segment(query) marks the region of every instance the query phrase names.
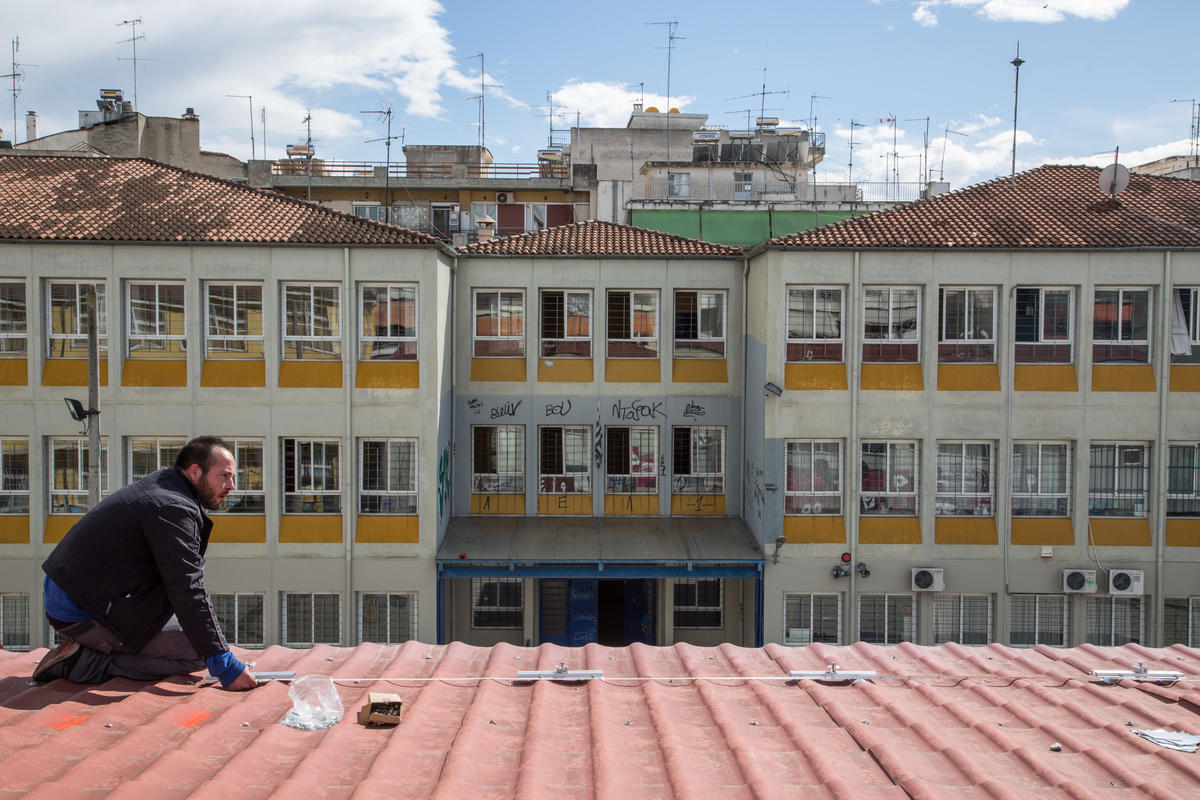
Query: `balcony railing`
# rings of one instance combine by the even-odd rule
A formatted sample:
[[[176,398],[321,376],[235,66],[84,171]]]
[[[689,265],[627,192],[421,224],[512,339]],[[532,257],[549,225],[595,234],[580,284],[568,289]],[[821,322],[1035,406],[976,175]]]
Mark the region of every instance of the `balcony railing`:
[[[568,161],[525,163],[457,164],[448,162],[442,163],[401,163],[388,165],[382,162],[312,160],[294,159],[272,161],[272,174],[304,176],[310,174],[314,177],[370,178],[375,177],[383,178],[385,170],[390,178],[446,178],[534,179],[538,178],[567,179],[570,174],[570,165]]]
[[[727,179],[709,184],[704,173],[692,173],[690,185],[682,185],[665,180],[652,180],[634,184],[633,201],[710,202],[735,202],[758,203],[772,202],[829,203],[881,202],[911,202],[920,198],[925,185],[919,182],[862,182],[846,183],[762,181],[760,175],[753,181],[731,181]]]

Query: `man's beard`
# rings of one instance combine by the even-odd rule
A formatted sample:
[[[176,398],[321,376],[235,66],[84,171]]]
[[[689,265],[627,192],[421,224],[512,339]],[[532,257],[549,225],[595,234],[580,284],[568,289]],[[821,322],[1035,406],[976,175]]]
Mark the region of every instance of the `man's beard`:
[[[218,510],[224,501],[218,498],[219,494],[219,490],[215,490],[206,484],[204,476],[203,475],[195,488],[201,505],[208,510]]]

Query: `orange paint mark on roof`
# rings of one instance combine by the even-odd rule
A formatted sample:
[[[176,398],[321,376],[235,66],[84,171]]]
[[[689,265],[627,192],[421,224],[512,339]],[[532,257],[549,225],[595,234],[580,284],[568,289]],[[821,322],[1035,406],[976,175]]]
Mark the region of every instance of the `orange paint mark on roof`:
[[[64,715],[55,718],[50,726],[55,730],[64,730],[79,724],[90,718],[90,713],[76,717]]]

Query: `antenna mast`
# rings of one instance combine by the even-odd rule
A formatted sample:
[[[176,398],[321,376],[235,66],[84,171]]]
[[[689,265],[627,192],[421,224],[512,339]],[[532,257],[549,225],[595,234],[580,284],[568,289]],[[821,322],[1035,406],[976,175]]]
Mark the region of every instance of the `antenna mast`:
[[[924,118],[910,118],[905,121],[925,121],[926,123],[924,134],[924,141],[922,161],[922,181],[927,184],[930,179],[930,174],[928,158],[929,145],[930,141],[929,134],[929,129],[930,119],[928,116]]]
[[[946,144],[949,134],[953,134],[965,137],[968,137],[967,133],[962,132],[950,129],[947,124],[944,128],[944,135],[939,174],[939,180],[944,181],[944,163],[946,148]]]
[[[866,127],[866,124],[857,122],[851,118],[850,123],[849,160],[847,182],[853,185],[853,163],[854,141],[854,129],[857,127]]]
[[[666,26],[668,43],[666,48],[668,57],[667,62],[667,91],[666,102],[667,125],[666,129],[667,163],[671,163],[671,125],[670,118],[671,96],[671,72],[673,51],[675,47],[674,43],[676,39],[685,39],[686,37],[677,36],[675,32],[679,24],[677,20],[673,21],[645,23],[649,25]]]
[[[480,94],[476,97],[468,99],[478,99],[478,141],[481,148],[486,147],[485,122],[485,101],[486,83],[485,62],[484,51],[479,53],[465,60],[470,60],[476,58],[480,59]]]
[[[306,187],[306,201],[311,203],[311,181],[312,173],[311,166],[313,155],[313,143],[311,131],[311,125],[312,117],[310,108],[306,108],[306,116],[302,121],[306,126]]]
[[[1013,131],[1012,158],[1012,164],[1010,177],[1013,185],[1015,188],[1015,169],[1017,134],[1017,114],[1019,94],[1019,69],[1025,62],[1019,55],[1019,42],[1018,40],[1016,56],[1010,63],[1015,67],[1014,96]]]
[[[254,133],[253,129],[254,121],[252,95],[225,94],[225,96],[230,98],[247,99],[249,104],[250,137],[251,145],[251,159],[254,160],[256,156]]]
[[[814,110],[815,102],[822,100],[833,99],[827,96],[821,96],[815,93],[810,96],[810,112],[808,120],[810,131],[815,131],[816,127],[816,118],[814,114]]]
[[[382,110],[363,111],[359,113],[377,115],[377,119],[386,119],[386,136],[365,141],[365,143],[372,143],[381,141],[385,143],[386,158],[385,181],[385,191],[384,222],[390,224],[390,208],[391,204],[390,191],[390,149],[392,140],[402,138],[402,136],[393,136],[391,133],[392,111],[390,104],[384,102]]]
[[[1172,103],[1190,102],[1191,116],[1189,136],[1189,166],[1200,166],[1200,103],[1194,98],[1189,101],[1181,100],[1171,100]],[[16,70],[16,65],[14,60],[14,73]]]
[[[117,42],[121,43],[131,42],[132,52],[132,59],[126,59],[118,57],[118,60],[129,60],[133,62],[134,111],[136,112],[138,108],[137,69],[137,64],[136,43],[139,39],[144,40],[146,35],[137,33],[137,26],[142,24],[142,19],[139,17],[131,20],[124,20],[116,25],[118,27],[127,25],[131,27],[131,38]]]
[[[10,141],[15,145],[17,141],[18,124],[17,109],[17,98],[20,93],[18,83],[23,77],[22,67],[35,65],[22,65],[17,60],[17,53],[19,49],[19,36],[11,40],[12,48],[11,74],[0,75],[0,78],[11,78],[11,88],[13,112],[13,129]]]
[[[268,161],[267,131],[266,122],[267,114],[265,106],[260,106],[260,112],[263,138],[264,142],[264,159]]]

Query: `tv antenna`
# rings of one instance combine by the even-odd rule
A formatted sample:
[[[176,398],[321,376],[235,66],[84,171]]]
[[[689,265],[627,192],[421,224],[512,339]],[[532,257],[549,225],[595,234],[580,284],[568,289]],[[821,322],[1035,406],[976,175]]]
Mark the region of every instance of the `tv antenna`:
[[[486,138],[485,125],[486,121],[485,102],[486,89],[489,85],[498,86],[498,84],[488,84],[486,79],[484,51],[470,57],[464,60],[471,60],[477,58],[480,60],[480,91],[478,95],[467,99],[478,99],[478,141],[481,148],[486,147]]]
[[[951,129],[949,128],[948,123],[944,128],[943,148],[942,149],[939,173],[939,180],[944,181],[944,162],[946,150],[946,146],[948,135],[952,134],[964,137],[964,138],[969,137],[967,133]]]
[[[666,101],[667,109],[665,110],[668,116],[666,130],[666,136],[667,162],[670,163],[671,126],[669,117],[671,105],[671,77],[672,57],[675,46],[674,42],[678,39],[686,39],[686,37],[677,36],[675,32],[678,26],[678,21],[674,19],[670,21],[645,23],[646,25],[663,26],[667,28],[667,39],[668,43],[666,47],[667,53],[667,79],[666,86],[667,90]]]
[[[815,103],[819,101],[832,99],[832,97],[819,95],[814,93],[814,94],[810,96],[810,111],[808,121],[810,131],[815,131],[816,127]]]
[[[1194,98],[1190,100],[1175,99],[1170,102],[1175,103],[1189,102],[1191,109],[1191,121],[1189,135],[1189,166],[1200,166],[1200,103]],[[14,73],[16,70],[16,65],[14,60]]]
[[[17,53],[19,49],[19,36],[11,40],[12,50],[11,73],[4,75],[0,75],[0,79],[5,78],[11,79],[11,88],[13,111],[13,129],[11,139],[12,143],[16,145],[18,128],[17,107],[17,98],[20,94],[19,81],[24,77],[23,66],[38,66],[30,64],[22,64],[17,61]]]
[[[251,95],[226,94],[225,97],[240,99],[247,99],[249,104],[250,135],[251,149],[251,160],[255,160],[256,156],[254,133],[253,129],[254,125],[253,104]]]
[[[359,111],[364,114],[375,114],[378,121],[386,120],[386,136],[373,139],[364,140],[364,143],[384,142],[386,154],[384,222],[390,224],[390,208],[391,204],[390,191],[390,152],[391,142],[396,139],[403,140],[404,132],[394,137],[391,133],[392,113],[391,105],[385,102],[380,110]]]
[[[762,67],[763,77],[760,91],[746,95],[729,98],[726,99],[729,101],[759,97],[760,99],[760,118],[765,116],[765,97],[768,95],[784,94],[790,96],[790,89],[786,90],[776,90],[768,91],[766,88],[766,79],[767,67]]]
[[[142,24],[142,19],[138,17],[130,20],[124,20],[116,25],[116,27],[126,26],[130,26],[131,30],[131,38],[122,40],[118,44],[130,43],[132,48],[132,58],[127,59],[118,56],[117,60],[125,60],[132,61],[133,65],[133,79],[134,99],[133,106],[135,113],[138,108],[137,73],[137,64],[138,58],[136,52],[136,41],[145,39],[145,34],[137,34],[137,26]]]
[[[748,108],[746,109],[742,109],[724,112],[728,115],[731,114],[746,114],[746,129],[748,132],[753,130],[751,123],[751,116],[754,109]]]
[[[887,116],[878,120],[882,124],[890,124],[892,129],[893,137],[893,150],[884,154],[885,158],[891,158],[893,162],[893,182],[897,191],[898,191],[899,176],[898,171],[898,150],[897,129],[896,124],[897,120],[894,113],[889,113]]]
[[[854,129],[857,127],[866,127],[866,123],[859,123],[852,119],[850,121],[849,160],[847,182],[853,185],[853,164],[854,142]]]
[[[267,114],[265,106],[260,106],[260,112],[262,131],[264,143],[264,159],[269,161],[267,139],[267,128],[266,124]]]
[[[1015,169],[1017,134],[1017,116],[1019,93],[1019,69],[1026,61],[1020,58],[1019,51],[1019,40],[1017,43],[1016,56],[1010,63],[1015,67],[1014,93],[1013,132],[1011,179],[1015,188]]]
[[[930,119],[928,116],[924,118],[909,118],[905,121],[925,121],[926,124],[924,134],[924,139],[921,174],[923,175],[922,181],[928,183],[930,178],[929,171],[928,155],[930,139],[929,136],[929,129]]]
[[[311,203],[311,183],[312,171],[311,167],[313,156],[313,140],[311,130],[311,125],[312,117],[310,108],[306,108],[306,115],[302,122],[306,127],[306,151],[305,155],[306,167],[306,201]]]

